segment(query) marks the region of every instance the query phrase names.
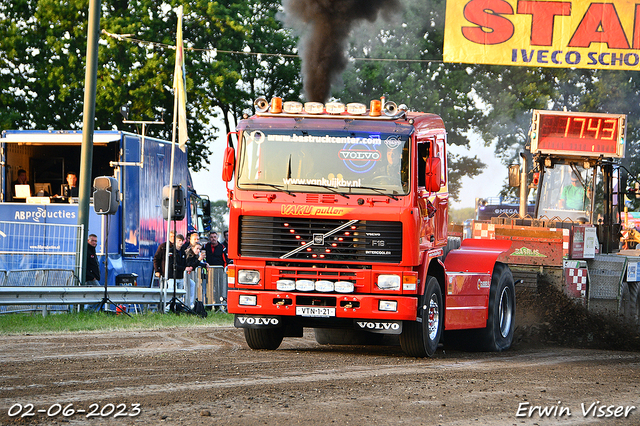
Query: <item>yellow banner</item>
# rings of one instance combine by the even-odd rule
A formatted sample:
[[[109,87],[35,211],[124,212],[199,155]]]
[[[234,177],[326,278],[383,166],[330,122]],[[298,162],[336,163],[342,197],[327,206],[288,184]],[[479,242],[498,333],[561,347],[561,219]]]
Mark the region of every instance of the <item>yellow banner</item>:
[[[512,0],[447,0],[444,49],[444,62],[451,62],[542,67],[607,69],[614,70],[638,70],[640,61],[640,4],[624,0],[603,1],[577,0],[564,1]]]

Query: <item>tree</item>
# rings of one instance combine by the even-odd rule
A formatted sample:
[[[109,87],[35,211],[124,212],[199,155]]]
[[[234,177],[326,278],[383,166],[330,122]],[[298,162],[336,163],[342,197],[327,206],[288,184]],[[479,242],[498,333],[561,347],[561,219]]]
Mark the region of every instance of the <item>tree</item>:
[[[212,221],[211,226],[211,230],[222,234],[222,232],[228,228],[228,225],[226,219],[229,213],[229,208],[226,200],[211,201],[211,217]]]
[[[445,1],[440,0],[423,2],[408,2],[403,12],[390,22],[379,22],[369,25],[363,25],[355,31],[351,40],[349,53],[354,58],[383,58],[389,61],[374,61],[358,60],[343,74],[343,90],[334,90],[334,96],[349,102],[362,102],[367,104],[370,100],[384,95],[399,104],[404,103],[412,109],[440,114],[446,124],[449,144],[469,148],[470,144],[468,136],[470,130],[482,128],[485,118],[473,95],[476,78],[474,67],[457,64],[442,64]],[[458,199],[461,176],[478,176],[484,165],[477,156],[454,155],[450,154],[448,159],[449,177],[449,191],[453,199]],[[411,62],[416,59],[424,61]]]
[[[635,177],[640,175],[640,164],[637,159],[640,126],[638,110],[639,80],[636,72],[580,69],[515,67],[441,63],[444,34],[444,0],[417,1],[405,0],[405,9],[393,22],[362,25],[351,37],[349,53],[352,58],[352,65],[343,75],[343,86],[333,91],[334,96],[343,100],[365,102],[383,95],[399,103],[406,103],[412,109],[437,113],[442,116],[449,132],[448,141],[450,145],[469,147],[468,132],[479,132],[487,146],[495,143],[495,153],[505,166],[518,161],[528,141],[533,109],[541,109],[619,113],[627,113],[627,156],[623,163]],[[449,157],[449,178],[452,197],[457,200],[461,176],[476,176],[484,166],[478,157],[459,155]],[[382,57],[385,61],[368,60]]]
[[[274,17],[278,10],[278,2],[265,0],[212,2],[196,0],[185,5],[184,28],[190,168],[195,172],[209,164],[210,144],[217,138],[213,119],[218,108],[222,110],[227,131],[231,128],[227,112],[238,114],[251,107],[254,93],[264,87],[266,92],[276,92],[272,87],[288,87],[287,91],[296,94],[299,78],[291,71],[292,63],[282,68],[260,62],[260,73],[255,74],[244,54],[215,52],[219,51],[242,52],[247,49],[254,51],[269,38],[263,49],[288,53],[294,39],[279,27]],[[88,0],[68,2],[60,0],[17,0],[0,4],[0,95],[0,125],[3,129],[32,128],[80,129],[82,124]],[[102,0],[101,27],[104,31],[99,44],[95,129],[112,129],[115,125],[131,131],[129,125],[122,126],[119,107],[126,104],[130,107],[130,120],[165,118],[165,126],[148,126],[148,135],[169,139],[172,131],[174,52],[177,18],[172,9],[183,2],[176,0],[158,2],[151,0]],[[254,76],[253,91],[247,90],[248,76]],[[137,41],[118,36],[124,34]]]

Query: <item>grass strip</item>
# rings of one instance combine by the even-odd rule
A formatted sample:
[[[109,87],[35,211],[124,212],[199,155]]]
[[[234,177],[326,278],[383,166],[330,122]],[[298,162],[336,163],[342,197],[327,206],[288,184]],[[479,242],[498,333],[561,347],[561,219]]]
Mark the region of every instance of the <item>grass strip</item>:
[[[68,313],[57,313],[44,316],[39,311],[30,313],[13,313],[0,315],[0,335],[13,335],[99,331],[159,329],[177,327],[210,326],[225,326],[233,324],[233,315],[219,312],[208,312],[207,318],[201,318],[196,315],[152,312],[128,316],[123,314],[116,315],[112,313],[87,311]]]

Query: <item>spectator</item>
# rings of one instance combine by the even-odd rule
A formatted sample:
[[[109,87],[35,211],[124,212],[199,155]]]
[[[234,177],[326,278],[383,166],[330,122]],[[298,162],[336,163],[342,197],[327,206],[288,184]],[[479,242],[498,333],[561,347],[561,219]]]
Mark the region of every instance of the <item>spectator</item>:
[[[100,286],[100,269],[96,253],[97,242],[98,242],[96,234],[90,234],[88,237],[87,256],[85,270],[85,285],[92,286]]]
[[[228,238],[229,232],[228,230],[224,230],[223,233],[224,240],[221,244],[224,246],[227,256],[227,264],[232,264],[233,262],[233,260],[228,257],[229,255],[229,242]]]
[[[210,231],[209,242],[205,246],[206,263],[211,266],[225,266],[229,264],[229,260],[228,258],[227,251],[224,245],[218,242],[218,234],[214,231]]]
[[[178,277],[178,288],[181,288],[183,273],[184,275],[184,264],[181,256],[175,256],[179,259],[176,263],[174,260],[174,250],[178,250],[175,244],[175,232],[172,230],[169,234],[169,263],[168,280],[174,280],[174,268],[175,270],[175,277]],[[154,256],[153,260],[155,276],[158,277],[164,277],[165,270],[166,248],[166,243],[162,243],[158,248]]]
[[[78,180],[76,173],[72,171],[68,172],[66,177],[67,183],[62,186],[62,195],[67,198],[74,197],[78,197],[79,195],[78,188],[77,184]]]
[[[227,251],[227,254],[229,249],[229,245],[228,238],[229,232],[228,230],[224,230],[223,232],[223,236],[224,240],[223,239],[222,243]]]
[[[27,178],[27,172],[23,169],[19,169],[17,178],[12,184],[12,200],[15,201],[27,201],[24,198],[16,199],[16,185],[30,185],[30,184]]]
[[[207,264],[203,261],[204,259],[204,254],[201,250],[202,246],[199,242],[197,242],[187,249],[185,253],[185,271],[189,273],[193,272],[196,268],[201,267],[207,268]],[[194,280],[189,279],[190,283],[187,304],[192,310],[195,302],[196,290],[196,284]]]
[[[188,243],[182,246],[180,249],[183,253],[183,255],[186,251],[186,250],[193,246],[197,243],[199,242],[199,237],[197,232],[194,232],[187,234],[188,239]]]
[[[176,237],[175,243],[176,245],[176,250],[181,250],[185,240],[184,236],[182,234],[178,234]]]

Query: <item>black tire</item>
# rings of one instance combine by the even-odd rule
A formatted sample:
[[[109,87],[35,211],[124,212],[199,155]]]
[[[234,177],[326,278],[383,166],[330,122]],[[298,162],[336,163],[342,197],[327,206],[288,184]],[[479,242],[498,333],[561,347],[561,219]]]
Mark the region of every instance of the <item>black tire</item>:
[[[640,288],[640,283],[636,282],[623,282],[621,294],[621,312],[626,322],[635,327],[640,326],[640,300],[639,296]]]
[[[502,351],[510,348],[513,340],[513,335],[515,327],[515,290],[513,277],[511,271],[508,266],[502,263],[496,263],[493,272],[489,300],[487,327],[479,331],[477,342],[479,350],[488,351]]]
[[[349,329],[336,329],[314,328],[315,339],[318,344],[325,345],[381,345],[384,335],[359,330]]]
[[[263,349],[270,350],[274,350],[278,348],[282,342],[284,335],[284,328],[263,328],[257,329],[249,328],[245,328],[244,331],[246,342],[251,349],[258,350]]]
[[[441,259],[443,263],[446,259],[446,258],[450,251],[460,248],[461,244],[461,239],[458,237],[448,237],[447,241],[447,245],[445,247],[443,251],[443,255]]]
[[[422,357],[432,356],[435,352],[438,346],[442,332],[444,323],[444,308],[441,290],[438,282],[436,278],[432,276],[428,276],[425,292],[424,304],[420,311],[422,322],[406,321],[403,326],[403,331],[399,339],[402,350],[409,356]]]

